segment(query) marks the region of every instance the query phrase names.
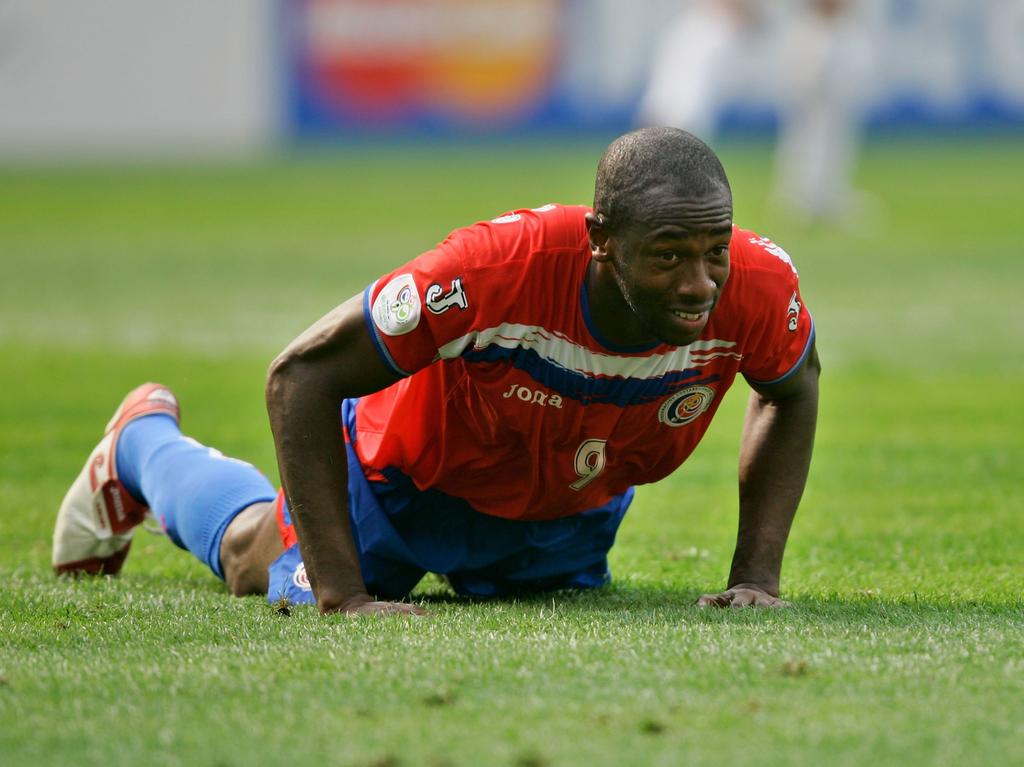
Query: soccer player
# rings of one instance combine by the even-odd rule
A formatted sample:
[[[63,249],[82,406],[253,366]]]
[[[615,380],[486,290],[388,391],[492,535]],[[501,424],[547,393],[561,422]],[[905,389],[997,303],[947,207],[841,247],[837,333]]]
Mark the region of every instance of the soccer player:
[[[812,320],[800,294],[796,270],[787,254],[772,242],[733,225],[731,189],[719,160],[705,144],[681,129],[649,128],[624,135],[611,144],[598,165],[594,207],[551,205],[518,211],[453,232],[443,243],[378,279],[363,292],[335,308],[289,344],[271,365],[265,391],[284,490],[278,493],[256,469],[180,435],[178,402],[165,386],[147,383],[127,395],[58,511],[52,560],[57,572],[117,573],[124,561],[134,529],[151,511],[174,542],[204,561],[234,594],[265,593],[270,601],[314,602],[323,613],[422,612],[402,600],[426,572],[442,573],[457,593],[483,596],[602,585],[610,579],[606,557],[637,484],[658,481],[681,465],[697,445],[738,372],[752,387],[741,444],[738,539],[726,590],[700,597],[701,605],[778,606],[781,563],[788,534],[806,480],[815,429],[819,370]]]

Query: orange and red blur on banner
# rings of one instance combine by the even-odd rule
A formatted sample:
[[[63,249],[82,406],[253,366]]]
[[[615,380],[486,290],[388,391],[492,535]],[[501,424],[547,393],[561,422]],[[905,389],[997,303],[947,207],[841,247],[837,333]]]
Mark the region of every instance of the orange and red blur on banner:
[[[293,4],[292,29],[296,31],[298,118],[307,128],[405,126],[418,124],[445,127],[514,123],[529,120],[542,110],[551,93],[557,61],[562,2],[557,0],[302,0]]]

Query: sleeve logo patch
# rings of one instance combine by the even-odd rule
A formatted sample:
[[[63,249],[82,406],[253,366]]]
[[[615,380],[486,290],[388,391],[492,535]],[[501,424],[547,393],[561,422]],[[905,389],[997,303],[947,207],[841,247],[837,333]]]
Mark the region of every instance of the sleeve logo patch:
[[[450,309],[457,307],[460,311],[469,307],[468,299],[462,284],[462,278],[458,277],[452,281],[450,290],[445,294],[440,284],[434,283],[429,286],[425,295],[427,309],[435,314],[442,314]]]
[[[411,332],[418,326],[421,314],[421,304],[412,274],[403,274],[394,278],[382,289],[373,303],[371,313],[374,323],[380,332],[389,336],[399,336]]]
[[[801,304],[797,297],[797,293],[793,291],[789,304],[787,313],[788,321],[788,330],[791,332],[795,332],[798,326],[799,316],[801,308]]]

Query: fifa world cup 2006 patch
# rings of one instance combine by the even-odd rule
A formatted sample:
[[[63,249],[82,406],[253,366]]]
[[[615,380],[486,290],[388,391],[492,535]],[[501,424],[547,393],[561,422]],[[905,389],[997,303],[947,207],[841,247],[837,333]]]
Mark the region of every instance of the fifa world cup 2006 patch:
[[[421,303],[413,277],[409,274],[403,274],[395,277],[384,286],[373,303],[371,313],[374,323],[380,332],[388,336],[399,336],[410,332],[417,327],[421,314]]]
[[[700,385],[695,385],[683,389],[670,396],[660,407],[658,415],[660,421],[668,426],[677,427],[690,423],[708,409],[715,396],[715,390],[711,387]]]

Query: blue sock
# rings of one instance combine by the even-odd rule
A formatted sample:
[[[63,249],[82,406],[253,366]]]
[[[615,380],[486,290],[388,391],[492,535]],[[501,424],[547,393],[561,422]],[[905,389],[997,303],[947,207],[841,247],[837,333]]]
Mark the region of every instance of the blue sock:
[[[267,479],[252,465],[223,455],[183,435],[172,417],[161,413],[136,419],[125,427],[118,441],[115,459],[119,478],[130,494],[150,507],[173,542],[196,556],[220,578],[224,577],[220,560],[221,541],[229,523],[238,513],[254,503],[275,500],[276,491]]]

